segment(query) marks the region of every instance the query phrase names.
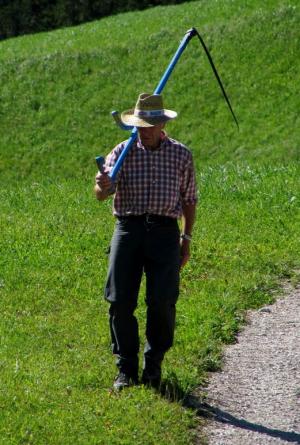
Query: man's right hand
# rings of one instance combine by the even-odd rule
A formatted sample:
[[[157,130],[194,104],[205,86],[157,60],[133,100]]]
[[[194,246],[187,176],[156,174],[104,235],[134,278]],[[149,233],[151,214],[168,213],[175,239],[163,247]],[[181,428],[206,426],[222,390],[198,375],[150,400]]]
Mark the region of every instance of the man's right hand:
[[[108,191],[112,189],[113,184],[111,179],[106,172],[98,172],[95,179],[97,184],[101,190],[102,191]]]
[[[99,200],[103,200],[105,199],[112,193],[113,189],[113,183],[111,179],[106,172],[98,172],[95,178],[96,186],[95,185],[95,190],[96,198]]]

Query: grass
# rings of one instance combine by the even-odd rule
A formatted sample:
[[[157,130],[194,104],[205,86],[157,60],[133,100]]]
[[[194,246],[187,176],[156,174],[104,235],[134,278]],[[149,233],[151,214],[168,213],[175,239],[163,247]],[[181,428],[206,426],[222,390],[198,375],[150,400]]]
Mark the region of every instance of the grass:
[[[116,16],[78,27],[9,40],[0,44],[0,154],[0,296],[1,316],[0,327],[1,409],[0,444],[185,444],[193,441],[196,416],[177,402],[195,386],[206,381],[207,372],[220,368],[222,346],[232,341],[244,318],[244,311],[271,302],[282,279],[298,280],[299,258],[299,140],[297,80],[300,59],[297,43],[300,18],[299,7],[293,2],[269,0],[263,6],[255,0],[243,2],[235,1],[196,2]],[[169,126],[170,135],[188,143],[194,152],[200,198],[191,260],[182,274],[175,345],[166,358],[163,377],[166,385],[165,398],[140,386],[116,395],[109,390],[116,369],[110,350],[107,319],[107,306],[102,297],[107,265],[106,251],[113,229],[110,201],[100,204],[93,197],[94,156],[108,151],[112,145],[126,136],[111,123],[110,109],[130,107],[140,91],[153,89],[174,52],[183,32],[195,25],[208,43],[241,123],[240,133],[236,131],[207,64],[196,42],[190,43],[166,87],[166,105],[179,111],[181,116]],[[145,306],[141,295],[138,311],[141,339],[144,340]]]
[[[242,3],[236,0],[231,2],[195,2],[116,16],[78,27],[9,40],[1,43],[0,70],[1,87],[0,168],[1,177],[12,180],[15,167],[21,177],[38,178],[42,176],[89,177],[94,173],[93,161],[95,154],[108,152],[111,146],[126,136],[112,124],[111,109],[125,109],[132,106],[139,92],[153,90],[169,62],[186,30],[193,25],[201,32],[212,53],[240,122],[240,133],[236,130],[202,50],[196,39],[191,42],[183,55],[165,89],[167,106],[180,112],[179,119],[173,122],[171,127],[172,135],[188,144],[194,151],[199,165],[224,163],[230,160],[253,162],[275,162],[299,161],[299,103],[296,78],[300,68],[298,40],[299,9],[295,3],[282,0],[264,2],[263,10],[255,0]],[[175,21],[180,25],[168,26]]]

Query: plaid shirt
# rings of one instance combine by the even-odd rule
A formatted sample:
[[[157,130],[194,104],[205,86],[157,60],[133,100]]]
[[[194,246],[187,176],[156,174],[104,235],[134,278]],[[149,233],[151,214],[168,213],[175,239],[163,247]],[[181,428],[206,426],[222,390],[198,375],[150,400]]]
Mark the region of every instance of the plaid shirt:
[[[142,145],[139,139],[134,144],[129,151],[117,176],[113,208],[114,215],[118,216],[139,215],[148,213],[178,218],[182,217],[182,204],[196,204],[197,200],[196,191],[195,175],[191,153],[184,145],[162,133],[161,145],[155,150],[147,149]],[[125,146],[126,140],[115,147],[106,158],[104,169],[108,172],[112,169]]]

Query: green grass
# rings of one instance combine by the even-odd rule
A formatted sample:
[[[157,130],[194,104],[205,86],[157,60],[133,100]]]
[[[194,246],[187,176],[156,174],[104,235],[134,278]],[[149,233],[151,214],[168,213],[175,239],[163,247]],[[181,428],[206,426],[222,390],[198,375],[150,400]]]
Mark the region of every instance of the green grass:
[[[282,280],[290,277],[295,283],[299,278],[295,270],[299,269],[299,99],[296,88],[299,82],[299,36],[300,12],[296,2],[280,1],[236,1],[201,1],[117,16],[74,28],[8,40],[0,43],[0,253],[0,381],[0,444],[186,444],[192,441],[197,420],[193,412],[172,399],[180,398],[198,384],[206,381],[208,371],[219,369],[223,344],[232,342],[244,318],[244,310],[272,302]],[[127,135],[113,125],[108,112],[132,106],[139,92],[154,89],[185,31],[195,25],[209,45],[240,121],[240,132],[236,131],[200,47],[195,40],[190,43],[166,87],[166,105],[179,111],[180,115],[169,127],[170,134],[188,144],[194,153],[200,198],[190,261],[182,274],[175,345],[166,357],[163,377],[166,384],[166,398],[140,386],[117,395],[109,391],[116,368],[110,350],[107,314],[108,306],[102,299],[107,263],[106,251],[114,228],[110,202],[100,203],[93,198],[94,156],[105,152]],[[142,295],[137,313],[140,320],[140,336],[144,340],[145,308]]]
[[[299,30],[300,8],[284,0],[271,0],[264,3],[264,10],[256,0],[245,2],[236,1],[196,2],[121,15],[69,29],[9,40],[1,43],[0,70],[0,114],[1,118],[0,135],[0,173],[2,178],[14,178],[15,168],[21,177],[92,176],[94,154],[109,152],[110,146],[127,136],[113,125],[109,112],[113,109],[125,109],[133,105],[139,92],[153,90],[168,64],[186,30],[193,25],[201,32],[211,51],[240,122],[240,133],[237,132],[207,61],[197,39],[192,40],[175,69],[165,89],[167,106],[179,111],[179,118],[170,125],[173,136],[182,140],[192,147],[199,163],[217,164],[233,160],[252,162],[275,162],[299,161],[299,98],[296,80],[300,69]]]

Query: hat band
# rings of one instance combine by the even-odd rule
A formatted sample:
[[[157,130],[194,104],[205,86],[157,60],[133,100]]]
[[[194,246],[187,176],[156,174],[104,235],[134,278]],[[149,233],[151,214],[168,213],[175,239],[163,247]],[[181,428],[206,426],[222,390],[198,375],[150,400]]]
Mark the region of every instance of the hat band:
[[[164,114],[164,110],[162,109],[160,110],[135,110],[134,112],[134,116],[139,117],[156,117],[163,116]]]

